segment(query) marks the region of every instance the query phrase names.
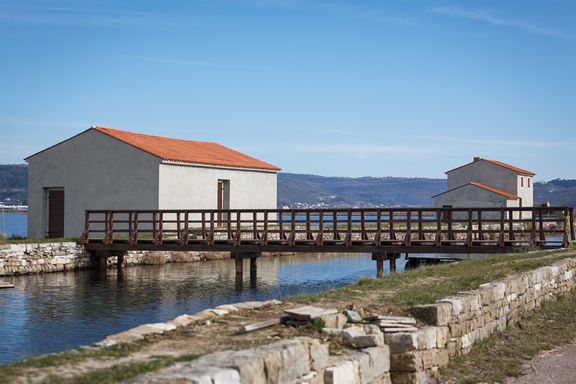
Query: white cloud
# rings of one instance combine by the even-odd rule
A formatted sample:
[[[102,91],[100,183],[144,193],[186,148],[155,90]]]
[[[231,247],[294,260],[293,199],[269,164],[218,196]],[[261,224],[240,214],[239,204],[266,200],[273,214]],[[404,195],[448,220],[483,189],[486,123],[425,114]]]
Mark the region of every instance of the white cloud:
[[[569,40],[576,40],[576,35],[572,34],[556,29],[548,27],[537,25],[531,22],[522,20],[516,20],[506,19],[494,16],[491,11],[483,10],[464,10],[456,8],[446,7],[437,7],[432,9],[432,12],[439,14],[459,17],[486,22],[494,25],[498,25],[515,28],[542,35],[554,37]]]

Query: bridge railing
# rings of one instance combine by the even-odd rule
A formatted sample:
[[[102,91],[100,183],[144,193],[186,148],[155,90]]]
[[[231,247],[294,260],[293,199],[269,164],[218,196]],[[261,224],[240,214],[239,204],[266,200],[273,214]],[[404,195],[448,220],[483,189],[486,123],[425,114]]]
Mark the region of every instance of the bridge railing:
[[[400,246],[407,247],[420,246],[437,247],[455,245],[470,247],[492,245],[501,247],[510,246],[556,247],[567,246],[574,238],[574,220],[572,207],[531,207],[527,208],[393,208],[260,210],[130,210],[121,211],[91,210],[85,213],[85,229],[81,239],[81,243],[120,244],[136,245],[141,244],[176,244],[187,247],[197,244],[210,246],[219,245],[237,246],[248,245],[268,246],[272,245],[295,246]]]

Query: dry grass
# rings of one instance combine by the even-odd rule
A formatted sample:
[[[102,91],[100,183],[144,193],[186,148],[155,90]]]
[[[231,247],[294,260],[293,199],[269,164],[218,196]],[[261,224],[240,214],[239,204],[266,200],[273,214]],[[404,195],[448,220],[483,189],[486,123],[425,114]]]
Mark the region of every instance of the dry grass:
[[[449,366],[441,370],[443,381],[447,383],[460,383],[471,384],[485,382],[504,382],[505,378],[511,376],[516,377],[522,375],[524,365],[539,353],[572,342],[576,337],[576,327],[573,322],[576,317],[576,293],[558,300],[546,302],[538,310],[525,313],[517,325],[509,328],[500,334],[495,334],[488,338],[475,344],[472,350],[468,355],[456,358]]]

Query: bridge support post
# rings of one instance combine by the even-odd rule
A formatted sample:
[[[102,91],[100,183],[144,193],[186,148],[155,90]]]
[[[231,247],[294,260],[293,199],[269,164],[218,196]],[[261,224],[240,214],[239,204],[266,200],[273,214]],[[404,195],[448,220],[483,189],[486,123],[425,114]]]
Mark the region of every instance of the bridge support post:
[[[98,252],[99,265],[99,269],[104,271],[107,270],[107,256],[105,252]]]
[[[384,261],[386,258],[386,252],[372,252],[372,260],[376,260],[376,277],[378,278],[382,278],[383,276],[383,265]]]
[[[235,259],[235,263],[236,279],[242,279],[243,275],[243,258],[239,257],[236,257]]]
[[[389,267],[390,273],[395,273],[396,271],[396,254],[392,254],[389,258]]]
[[[125,266],[124,257],[124,253],[123,253],[117,256],[117,267],[118,271],[120,271],[124,270]]]

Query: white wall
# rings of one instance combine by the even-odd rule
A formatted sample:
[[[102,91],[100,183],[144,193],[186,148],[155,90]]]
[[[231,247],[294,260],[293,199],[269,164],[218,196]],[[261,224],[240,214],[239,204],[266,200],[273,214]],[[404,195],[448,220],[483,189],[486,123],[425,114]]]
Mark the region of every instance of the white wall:
[[[234,169],[229,169],[218,167],[191,165],[186,165],[163,163],[160,167],[159,209],[217,209],[217,190],[218,180],[229,180],[229,209],[277,209],[277,172]],[[245,215],[242,219],[249,219]],[[269,216],[272,221],[275,217]]]
[[[90,130],[43,152],[29,159],[29,193],[28,236],[32,238],[45,238],[47,230],[47,206],[45,188],[63,187],[65,192],[65,237],[80,237],[84,228],[84,211],[88,209],[158,209],[158,170],[160,159],[97,131]]]
[[[532,176],[521,175],[517,175],[517,192],[518,190],[517,196],[522,197],[522,207],[533,207],[533,192],[534,191],[533,178]],[[530,180],[530,187],[528,187],[528,180]],[[523,187],[522,184],[522,177],[523,179]]]

